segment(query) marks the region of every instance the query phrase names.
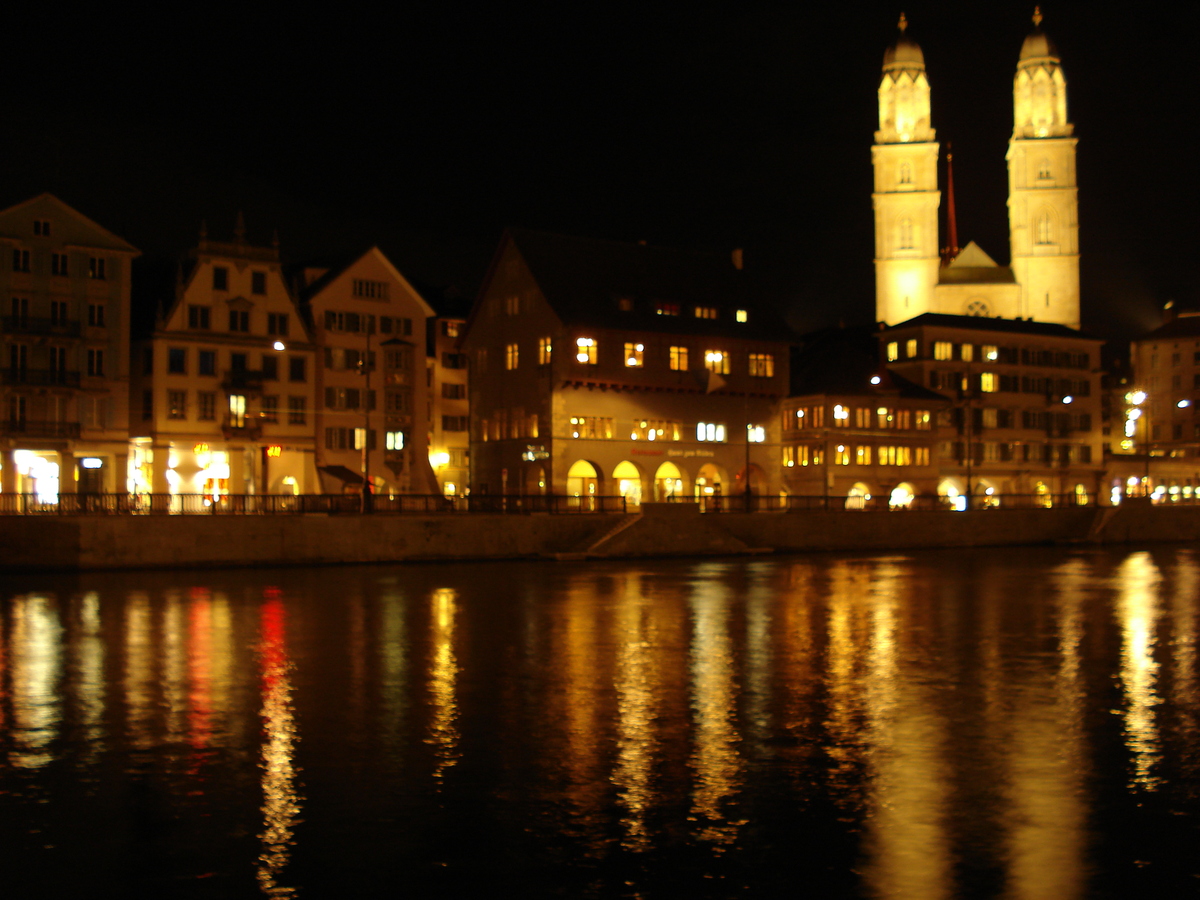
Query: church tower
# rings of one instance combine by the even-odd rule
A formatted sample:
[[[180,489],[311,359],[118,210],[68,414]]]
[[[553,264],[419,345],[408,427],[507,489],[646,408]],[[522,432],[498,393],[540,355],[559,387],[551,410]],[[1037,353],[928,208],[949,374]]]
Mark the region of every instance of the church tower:
[[[897,39],[885,52],[882,77],[878,91],[879,126],[872,149],[874,181],[876,320],[896,324],[931,310],[939,265],[938,236],[938,211],[940,199],[937,182],[938,146],[930,120],[930,95],[922,49],[906,34],[907,20],[901,14]]]
[[[1020,315],[1079,329],[1080,309],[1076,140],[1067,117],[1066,84],[1057,50],[1041,28],[1041,9],[1034,9],[1034,29],[1022,45],[1014,82],[1014,128],[1008,151],[1010,240],[1012,269],[1021,290]]]

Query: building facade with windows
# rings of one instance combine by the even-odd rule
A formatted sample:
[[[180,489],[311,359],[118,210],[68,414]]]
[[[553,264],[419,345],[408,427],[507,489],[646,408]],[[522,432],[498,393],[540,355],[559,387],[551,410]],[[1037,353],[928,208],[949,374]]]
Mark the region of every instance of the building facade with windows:
[[[467,324],[462,346],[470,363],[471,491],[507,495],[554,493],[588,504],[597,495],[624,496],[629,503],[743,493],[748,480],[754,494],[771,494],[780,491],[778,403],[788,393],[789,331],[773,314],[750,302],[737,251],[732,257],[510,229],[502,240]]]
[[[312,281],[303,288],[304,303],[313,321],[319,364],[316,371],[316,452],[323,493],[360,492],[365,460],[373,493],[428,494],[438,492],[429,463],[429,427],[428,378],[426,371],[426,323],[434,311],[377,246],[344,266],[330,271],[306,270]]]
[[[129,412],[129,343],[131,264],[138,250],[50,194],[43,194],[0,212],[0,304],[3,377],[0,387],[0,475],[3,492],[31,494],[52,503],[59,493],[126,491]]]
[[[448,496],[460,495],[469,488],[470,459],[469,422],[469,393],[467,356],[460,349],[459,344],[470,311],[468,302],[452,298],[442,298],[435,301],[436,317],[429,320],[428,353],[430,448],[430,461],[441,491]]]
[[[893,325],[926,313],[1027,318],[1079,328],[1080,320],[1078,193],[1076,181],[1076,141],[1066,106],[1066,82],[1058,51],[1041,26],[1041,14],[1034,14],[1034,28],[1021,45],[1013,85],[1013,131],[1008,145],[1010,266],[1000,266],[973,242],[960,252],[954,222],[952,183],[948,174],[948,234],[939,242],[939,147],[931,121],[930,88],[922,48],[907,34],[907,22],[901,15],[899,36],[886,52],[878,92],[879,125],[872,151],[874,174],[876,320]]]
[[[875,334],[864,329],[836,329],[806,337],[805,344],[792,358],[792,393],[783,403],[780,415],[782,443],[780,458],[787,493],[808,498],[829,498],[828,505],[850,508],[911,507],[916,497],[935,498],[939,481],[936,424],[951,404],[943,395],[913,383],[880,364]]]
[[[936,423],[938,490],[944,496],[998,497],[1005,494],[1074,495],[1092,502],[1103,492],[1104,450],[1100,356],[1102,341],[1059,324],[927,313],[879,332],[886,366],[907,379],[942,395],[950,402]]]
[[[310,329],[282,275],[277,246],[263,247],[248,244],[240,214],[232,242],[211,241],[203,228],[198,246],[186,256],[173,296],[159,306],[152,331],[134,341],[130,401],[132,407],[131,444],[133,490],[141,492],[195,494],[287,494],[317,492],[318,486],[313,450],[315,361]]]

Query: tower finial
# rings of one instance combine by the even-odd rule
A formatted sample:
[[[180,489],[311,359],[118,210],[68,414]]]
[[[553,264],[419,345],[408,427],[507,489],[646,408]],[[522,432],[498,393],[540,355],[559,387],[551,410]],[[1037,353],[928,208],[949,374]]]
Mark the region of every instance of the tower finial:
[[[943,252],[943,265],[948,266],[958,255],[960,251],[958,244],[957,221],[953,174],[953,161],[952,144],[948,140],[947,145],[947,230],[948,243]]]
[[[904,12],[902,11],[899,18],[898,24],[898,28],[902,33],[906,31],[907,25],[907,19]]]
[[[1039,27],[1043,19],[1043,16],[1040,9],[1040,6],[1035,6],[1035,9],[1032,18],[1035,27]]]

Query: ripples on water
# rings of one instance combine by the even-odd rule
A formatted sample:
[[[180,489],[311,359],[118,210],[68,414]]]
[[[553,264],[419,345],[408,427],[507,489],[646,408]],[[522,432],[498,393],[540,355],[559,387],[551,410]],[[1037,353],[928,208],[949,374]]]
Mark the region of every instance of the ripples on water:
[[[287,571],[21,577],[0,581],[0,838],[9,896],[237,897],[489,895],[507,887],[523,896],[1008,898],[1179,897],[1200,895],[1200,800],[1196,654],[1200,556],[1177,548],[1146,552],[1001,550],[886,556],[566,565],[517,563]]]

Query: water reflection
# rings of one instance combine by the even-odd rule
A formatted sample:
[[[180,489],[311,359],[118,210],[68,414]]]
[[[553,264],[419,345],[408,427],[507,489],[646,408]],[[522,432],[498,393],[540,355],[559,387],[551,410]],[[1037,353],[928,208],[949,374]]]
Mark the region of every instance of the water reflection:
[[[288,654],[286,632],[286,609],[276,592],[269,592],[262,606],[260,660],[263,704],[261,714],[265,739],[261,751],[261,772],[263,831],[259,836],[261,843],[257,876],[262,893],[270,897],[291,897],[297,890],[279,883],[280,876],[289,862],[294,831],[300,809],[300,798],[297,790],[294,757],[297,736],[291,697],[291,665]]]
[[[432,713],[429,728],[429,740],[435,749],[436,759],[434,774],[435,781],[440,782],[444,777],[445,771],[457,762],[459,736],[457,725],[456,680],[459,671],[454,650],[455,619],[457,612],[457,598],[454,589],[442,588],[434,591],[431,596],[431,657],[429,671],[429,687],[432,703]]]
[[[1180,849],[1200,818],[1194,782],[1200,763],[1196,716],[1199,561],[1194,553],[991,552],[699,563],[407,567],[393,570],[169,576],[25,585],[5,593],[0,627],[0,811],[15,858],[55,845],[65,861],[53,871],[88,873],[109,850],[131,872],[153,857],[170,890],[203,873],[221,896],[334,896],[343,885],[309,883],[342,859],[390,884],[402,873],[418,896],[454,895],[456,872],[478,866],[530,896],[774,896],[816,865],[846,874],[841,895],[899,898],[992,897],[1068,900],[1106,894],[1113,872],[1126,879],[1113,896],[1187,896],[1187,890],[1124,890],[1148,873],[1175,872],[1180,886],[1195,886],[1196,867]],[[14,895],[87,895],[83,873],[72,891],[16,891]],[[1112,861],[1134,843],[1138,866]],[[80,836],[96,820],[112,824],[103,835]]]
[[[705,579],[696,584],[689,599],[693,627],[690,661],[694,739],[695,748],[691,757],[695,783],[692,794],[692,817],[699,821],[699,838],[720,845],[732,845],[743,822],[730,816],[726,807],[741,785],[742,763],[738,753],[739,735],[736,724],[737,694],[732,643],[729,634],[729,597],[727,587],[722,581]]]
[[[61,673],[61,629],[55,604],[50,597],[31,594],[15,598],[12,604],[12,625],[9,654],[13,719],[11,761],[13,765],[23,768],[38,768],[53,760],[52,744],[58,735],[61,716],[61,698],[59,692],[59,680]]]
[[[1155,707],[1161,702],[1157,692],[1158,664],[1154,658],[1155,632],[1159,610],[1159,588],[1161,577],[1150,553],[1131,554],[1118,569],[1118,594],[1116,602],[1116,612],[1121,628],[1122,643],[1120,677],[1125,696],[1124,718],[1127,747],[1133,759],[1131,785],[1153,791],[1160,781],[1152,771],[1159,758],[1160,750],[1158,726],[1155,717]]]

